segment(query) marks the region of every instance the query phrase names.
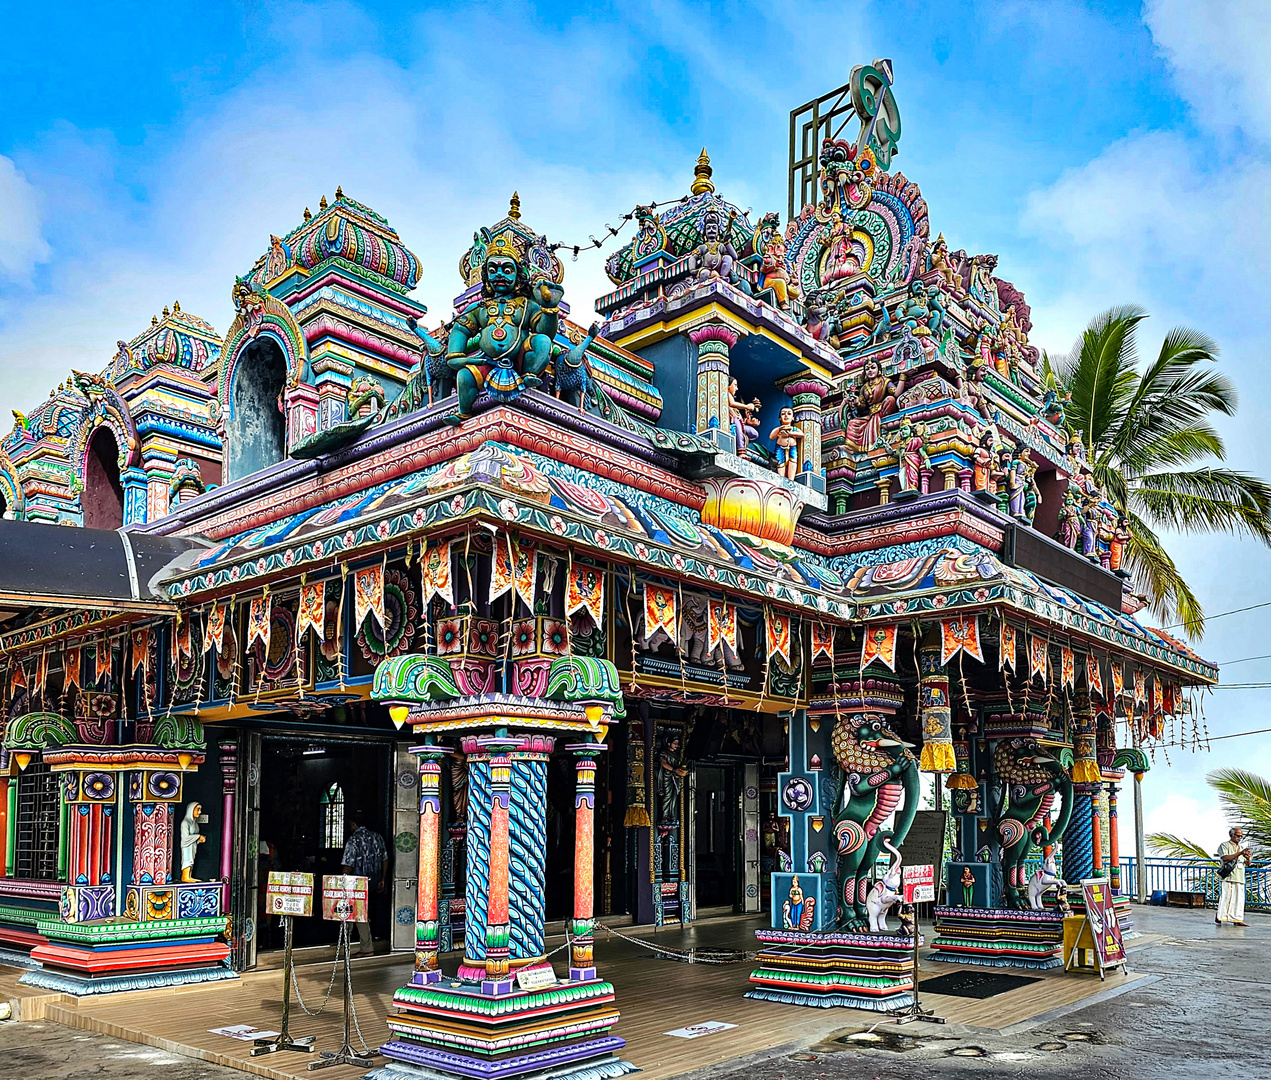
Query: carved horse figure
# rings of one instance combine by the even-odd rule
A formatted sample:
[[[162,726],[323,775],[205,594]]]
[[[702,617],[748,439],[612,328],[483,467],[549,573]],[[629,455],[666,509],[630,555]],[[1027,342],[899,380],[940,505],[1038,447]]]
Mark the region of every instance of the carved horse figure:
[[[834,755],[844,775],[834,803],[833,835],[837,843],[839,896],[846,929],[859,932],[870,925],[867,897],[870,872],[885,841],[903,843],[918,808],[919,788],[918,764],[907,744],[898,738],[880,717],[854,714],[842,716],[835,725],[831,742]],[[881,827],[894,810],[897,815],[890,831]]]
[[[994,751],[994,770],[1002,789],[995,817],[997,833],[1001,841],[1001,862],[1004,879],[1004,901],[1007,908],[1022,909],[1028,904],[1024,893],[1029,884],[1023,866],[1035,847],[1050,847],[1064,835],[1073,810],[1072,781],[1062,763],[1045,751],[1034,738],[1001,739]],[[1056,820],[1052,823],[1050,816],[1057,795],[1062,796],[1062,805]]]
[[[1028,893],[1029,905],[1033,910],[1044,910],[1043,898],[1046,893],[1053,890],[1061,890],[1065,888],[1065,883],[1059,875],[1057,869],[1053,851],[1048,853],[1044,856],[1043,865],[1030,878],[1028,886]]]

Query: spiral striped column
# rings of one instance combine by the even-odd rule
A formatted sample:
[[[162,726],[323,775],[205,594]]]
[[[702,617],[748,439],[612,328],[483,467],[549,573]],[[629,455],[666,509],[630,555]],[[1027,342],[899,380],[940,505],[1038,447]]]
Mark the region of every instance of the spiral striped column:
[[[1093,868],[1093,801],[1091,791],[1084,787],[1074,788],[1074,810],[1063,836],[1063,869],[1065,881],[1075,884],[1092,876]]]
[[[478,743],[490,751],[491,809],[489,839],[489,882],[486,912],[485,943],[485,978],[482,982],[482,992],[488,994],[508,993],[511,988],[510,972],[509,863],[511,764],[509,752],[517,746],[517,740],[497,737],[479,739]]]
[[[510,816],[512,824],[509,839],[509,901],[511,934],[510,955],[516,966],[542,958],[545,952],[545,921],[547,768],[551,739],[545,749],[542,738],[526,737],[521,746],[511,754]]]

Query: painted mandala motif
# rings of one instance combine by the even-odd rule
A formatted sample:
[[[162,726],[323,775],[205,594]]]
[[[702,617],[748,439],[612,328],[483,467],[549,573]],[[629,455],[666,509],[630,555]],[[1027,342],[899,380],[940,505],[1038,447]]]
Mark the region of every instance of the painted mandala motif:
[[[384,577],[384,604],[387,626],[383,631],[375,619],[367,618],[356,637],[364,659],[376,661],[401,655],[410,651],[418,617],[418,608],[415,588],[405,574],[397,570],[389,569]]]
[[[812,804],[813,798],[813,791],[811,785],[805,778],[795,777],[788,781],[782,793],[782,801],[791,811],[798,812],[806,811]]]
[[[397,834],[394,838],[394,846],[397,851],[403,853],[409,853],[415,851],[418,845],[418,837],[413,833],[404,831]]]

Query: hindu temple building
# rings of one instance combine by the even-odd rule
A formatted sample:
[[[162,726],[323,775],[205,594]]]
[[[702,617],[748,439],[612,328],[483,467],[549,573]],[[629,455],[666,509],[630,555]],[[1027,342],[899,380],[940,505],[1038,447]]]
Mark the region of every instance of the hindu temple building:
[[[888,61],[877,61],[793,120],[788,212],[752,215],[731,201],[705,150],[662,204],[632,207],[591,324],[554,245],[515,196],[459,256],[453,310],[434,317],[413,297],[421,264],[384,217],[340,190],[268,243],[232,283],[235,318],[223,335],[174,305],[93,376],[77,372],[0,442],[5,564],[0,569],[3,741],[0,753],[0,961],[31,967],[24,979],[80,994],[233,977],[282,943],[262,904],[268,869],[338,874],[348,821],[368,824],[390,840],[388,895],[371,910],[376,935],[417,960],[414,980],[399,992],[383,1076],[468,1075],[471,1055],[497,1053],[488,1011],[510,1003],[523,1071],[623,1073],[614,988],[595,967],[590,936],[599,917],[682,926],[716,912],[772,912],[752,992],[784,1001],[888,1007],[907,999],[903,937],[868,934],[875,863],[903,841],[930,773],[955,817],[935,946],[953,959],[1046,966],[1059,954],[1053,900],[1036,908],[1027,885],[1041,855],[1059,853],[1067,882],[1102,876],[1119,890],[1118,792],[1148,771],[1150,745],[1217,668],[1139,618],[1122,522],[1064,424],[1064,402],[1043,377],[1028,304],[992,255],[955,250],[933,226],[918,184],[893,167],[901,130]],[[573,940],[561,1015],[511,977],[545,963],[545,927],[564,920]],[[298,943],[333,941],[333,923],[300,922]],[[462,949],[453,985],[438,973]]]

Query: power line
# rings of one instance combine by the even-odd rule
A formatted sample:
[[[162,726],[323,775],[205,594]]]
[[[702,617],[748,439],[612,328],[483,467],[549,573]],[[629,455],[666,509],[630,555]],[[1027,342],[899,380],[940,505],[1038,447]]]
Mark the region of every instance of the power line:
[[[1211,615],[1205,617],[1206,623],[1229,615],[1271,606],[1271,601],[1261,603]],[[1187,624],[1179,623],[1161,628],[1166,631],[1183,627]]]
[[[1151,750],[1160,747],[1172,747],[1202,745],[1217,741],[1261,734],[1271,733],[1271,727],[1243,732],[1214,736],[1209,736],[1196,742],[1189,742],[1185,743],[1180,741],[1165,743],[1149,744],[1146,749]]]
[[[1263,655],[1248,657],[1220,662],[1217,666],[1228,666],[1241,663],[1267,659],[1271,659],[1271,654],[1263,654]]]

